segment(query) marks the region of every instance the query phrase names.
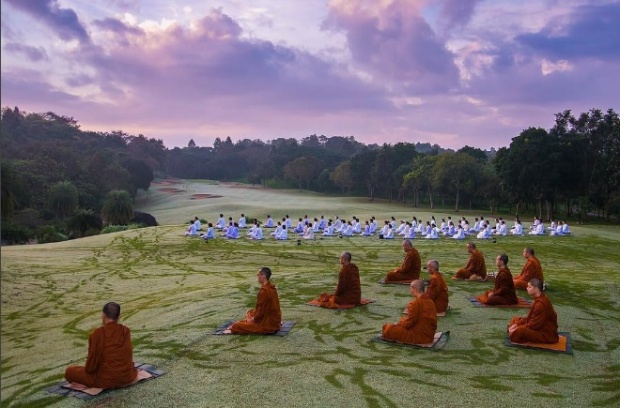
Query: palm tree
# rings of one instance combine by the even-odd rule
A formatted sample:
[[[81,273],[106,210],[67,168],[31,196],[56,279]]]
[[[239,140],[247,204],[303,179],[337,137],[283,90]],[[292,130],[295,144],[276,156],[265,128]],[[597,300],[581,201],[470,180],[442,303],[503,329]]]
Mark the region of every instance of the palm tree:
[[[57,217],[62,218],[74,212],[78,205],[78,192],[77,187],[68,181],[63,181],[55,184],[50,187],[48,195],[48,203],[50,210],[52,210]]]
[[[133,218],[133,209],[132,200],[129,192],[122,190],[112,190],[107,195],[102,210],[102,215],[108,225],[127,225]]]

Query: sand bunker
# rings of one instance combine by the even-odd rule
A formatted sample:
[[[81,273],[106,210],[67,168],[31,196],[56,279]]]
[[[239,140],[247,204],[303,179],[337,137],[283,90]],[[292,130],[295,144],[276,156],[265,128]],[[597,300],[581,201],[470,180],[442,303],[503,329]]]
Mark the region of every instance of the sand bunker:
[[[219,195],[216,195],[203,193],[199,193],[197,194],[193,194],[190,198],[190,200],[199,199],[220,198],[223,196]]]
[[[224,182],[222,184],[228,187],[234,188],[238,188],[253,189],[262,188],[262,186],[260,185],[254,185],[246,184],[235,182]]]
[[[172,194],[181,193],[185,192],[185,190],[175,188],[165,187],[167,188],[162,188],[158,189],[159,191]]]

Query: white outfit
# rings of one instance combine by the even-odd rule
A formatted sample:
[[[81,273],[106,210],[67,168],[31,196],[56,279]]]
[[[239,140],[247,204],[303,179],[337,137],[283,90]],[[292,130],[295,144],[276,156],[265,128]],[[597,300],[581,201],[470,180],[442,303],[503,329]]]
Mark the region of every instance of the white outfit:
[[[306,232],[306,234],[304,234],[303,239],[309,240],[313,240],[315,236],[315,234],[313,230],[309,228],[308,228]]]
[[[262,240],[263,238],[263,233],[261,228],[260,227],[256,227],[253,232],[250,236],[251,239],[258,240]]]
[[[334,226],[332,225],[328,225],[324,230],[323,235],[326,236],[333,236],[334,234]]]
[[[270,234],[270,236],[274,236],[276,239],[279,236],[282,230],[282,226],[280,225],[279,224],[276,228],[276,230]]]
[[[426,239],[438,239],[438,234],[436,226],[435,228],[431,227],[430,230],[425,236]]]
[[[204,239],[215,239],[214,230],[214,228],[213,227],[209,227],[207,230],[207,232],[201,236]]]
[[[466,235],[463,229],[458,229],[455,234],[451,237],[453,239],[462,240],[466,238]]]
[[[219,229],[223,229],[226,225],[226,220],[223,218],[219,218],[215,227],[215,228]]]
[[[523,234],[523,228],[521,224],[516,224],[513,230],[512,228],[511,231],[512,235],[517,235],[522,236]]]
[[[193,222],[189,227],[187,231],[185,232],[185,236],[197,236],[196,226]]]
[[[275,239],[282,240],[287,240],[288,238],[288,233],[286,228],[282,228],[282,229],[279,235],[275,237],[277,238]]]
[[[202,230],[201,222],[199,220],[195,220],[194,223],[195,227],[196,225],[196,230],[198,231]]]
[[[394,239],[393,229],[392,228],[388,228],[386,234],[384,234],[384,239]]]
[[[269,217],[271,218],[268,218],[265,224],[265,227],[267,228],[271,228],[275,227],[273,218]]]
[[[245,217],[241,217],[238,222],[239,228],[246,228],[246,219]]]

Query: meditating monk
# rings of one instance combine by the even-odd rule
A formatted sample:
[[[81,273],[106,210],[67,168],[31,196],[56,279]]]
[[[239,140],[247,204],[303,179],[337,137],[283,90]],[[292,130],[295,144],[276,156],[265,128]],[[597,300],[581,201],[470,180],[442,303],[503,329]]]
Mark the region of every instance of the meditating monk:
[[[361,285],[360,281],[359,270],[357,266],[350,261],[352,257],[350,252],[344,252],[340,257],[341,268],[339,274],[337,286],[335,293],[331,294],[324,293],[319,297],[321,307],[336,308],[342,305],[359,305],[361,301]]]
[[[488,305],[511,305],[518,304],[518,300],[513,282],[511,272],[507,266],[509,259],[506,254],[499,254],[496,259],[496,265],[498,268],[498,272],[495,278],[494,286],[494,290],[488,290],[477,298],[482,303]]]
[[[544,283],[543,271],[539,260],[535,257],[534,253],[534,249],[530,247],[526,247],[523,252],[523,257],[527,260],[521,272],[518,276],[514,277],[514,284],[515,288],[522,290],[527,290],[528,282],[532,279],[538,279]]]
[[[526,317],[515,316],[510,322],[508,329],[509,337],[511,342],[518,343],[528,342],[553,344],[559,341],[558,333],[557,316],[549,299],[543,292],[543,282],[535,278],[528,282],[527,289],[528,294],[535,299],[530,310]]]
[[[271,271],[269,267],[261,267],[257,274],[257,280],[262,285],[258,293],[256,307],[247,312],[245,319],[234,323],[230,328],[231,332],[238,334],[244,333],[257,334],[265,334],[278,331],[281,327],[281,311],[276,287],[270,283]]]
[[[430,276],[429,283],[426,290],[426,293],[430,299],[434,302],[437,313],[445,313],[448,307],[448,287],[442,275],[439,270],[439,262],[433,259],[428,261],[427,265],[427,269]]]
[[[403,249],[405,252],[405,257],[401,266],[387,273],[385,278],[385,282],[413,280],[419,279],[421,268],[421,259],[418,251],[413,246],[409,239],[404,239],[402,245]]]
[[[471,254],[468,262],[465,268],[459,269],[456,274],[451,278],[454,280],[460,279],[461,280],[465,279],[478,280],[485,280],[487,276],[486,267],[484,257],[482,253],[476,249],[475,243],[471,242],[467,244],[467,251]]]
[[[394,324],[384,324],[382,331],[382,337],[385,339],[410,344],[427,344],[432,342],[437,328],[437,321],[435,305],[431,299],[424,292],[424,282],[420,279],[416,279],[410,285],[410,290],[415,299],[410,302],[407,307],[407,315],[401,318],[399,322]]]
[[[85,367],[72,365],[66,368],[65,379],[71,383],[78,383],[88,387],[103,388],[117,388],[129,385],[136,379],[138,373],[134,366],[132,355],[132,342],[129,328],[118,323],[120,316],[120,305],[114,302],[104,304],[101,317],[103,325],[92,332],[89,336],[88,356]]]

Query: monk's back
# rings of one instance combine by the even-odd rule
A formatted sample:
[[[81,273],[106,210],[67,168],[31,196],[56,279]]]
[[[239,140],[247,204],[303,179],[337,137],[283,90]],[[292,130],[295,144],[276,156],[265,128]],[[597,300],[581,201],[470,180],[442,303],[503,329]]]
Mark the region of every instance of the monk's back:
[[[96,336],[102,341],[103,349],[102,358],[96,372],[101,388],[116,387],[123,386],[135,379],[136,373],[133,362],[130,330],[125,326],[114,322],[110,322],[99,328],[94,331],[91,336]]]
[[[335,295],[336,299],[335,300],[337,304],[351,304],[358,305],[361,301],[361,286],[358,266],[354,264],[350,264],[346,265],[343,265],[339,274],[339,279]]]

